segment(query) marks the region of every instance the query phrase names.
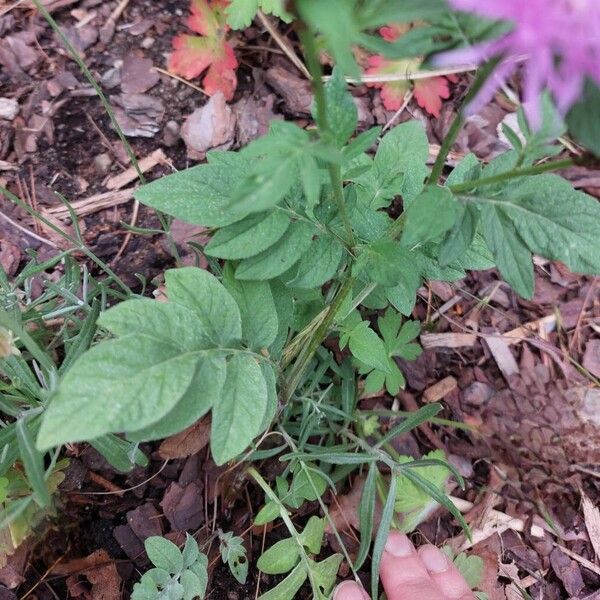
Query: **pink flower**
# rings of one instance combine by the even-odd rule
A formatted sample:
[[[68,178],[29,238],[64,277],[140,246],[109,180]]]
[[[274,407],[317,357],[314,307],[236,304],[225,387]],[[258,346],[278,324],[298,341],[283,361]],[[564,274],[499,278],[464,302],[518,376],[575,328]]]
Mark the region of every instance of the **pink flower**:
[[[524,63],[523,72],[523,94],[524,106],[531,125],[536,128],[540,122],[540,95],[546,87],[553,93],[559,111],[564,114],[575,103],[581,93],[586,76],[600,84],[600,0],[448,0],[456,10],[472,12],[484,17],[508,21],[513,24],[512,30],[498,39],[478,44],[472,47],[448,52],[436,57],[435,63],[440,66],[452,64],[482,63],[493,57],[501,57],[500,62],[468,109],[471,114],[491,100],[495,92],[517,69],[520,63]]]

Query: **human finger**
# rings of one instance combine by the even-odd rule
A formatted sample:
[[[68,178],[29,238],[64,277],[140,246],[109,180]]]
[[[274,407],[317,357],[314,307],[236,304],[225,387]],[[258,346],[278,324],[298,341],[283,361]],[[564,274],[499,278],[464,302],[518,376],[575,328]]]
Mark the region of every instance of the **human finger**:
[[[369,596],[361,585],[353,581],[344,581],[337,586],[333,594],[333,600],[370,600]]]
[[[422,561],[414,546],[408,537],[394,530],[389,535],[381,560],[380,573],[382,581],[388,600],[413,600],[417,598],[421,600],[446,600]]]
[[[431,578],[447,600],[473,600],[475,597],[468,584],[454,564],[443,552],[433,545],[424,545],[418,549],[418,554],[421,559]]]

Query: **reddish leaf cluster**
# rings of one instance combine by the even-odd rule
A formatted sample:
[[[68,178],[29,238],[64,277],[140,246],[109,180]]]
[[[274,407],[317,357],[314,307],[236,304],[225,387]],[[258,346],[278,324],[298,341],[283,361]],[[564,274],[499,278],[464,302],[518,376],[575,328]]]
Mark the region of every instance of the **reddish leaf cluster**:
[[[221,91],[227,100],[232,100],[237,84],[236,70],[238,65],[233,49],[227,40],[228,26],[226,22],[225,8],[229,5],[229,0],[191,0],[191,13],[186,22],[187,26],[200,35],[192,35],[182,34],[174,38],[172,42],[174,52],[169,56],[168,66],[170,71],[187,79],[198,77],[204,72],[203,87],[209,96]]]
[[[384,107],[388,110],[397,110],[401,107],[407,93],[412,87],[415,99],[420,107],[436,118],[440,116],[442,100],[450,97],[449,81],[453,82],[457,81],[456,76],[436,76],[429,78],[412,80],[408,79],[397,81],[370,83],[370,87],[375,87],[381,89],[381,97]],[[388,60],[379,55],[369,57],[366,73],[370,75],[384,75],[413,73],[419,70],[422,60],[418,58]],[[406,32],[406,26],[398,24],[393,24],[380,28],[379,33],[386,41],[393,42]]]

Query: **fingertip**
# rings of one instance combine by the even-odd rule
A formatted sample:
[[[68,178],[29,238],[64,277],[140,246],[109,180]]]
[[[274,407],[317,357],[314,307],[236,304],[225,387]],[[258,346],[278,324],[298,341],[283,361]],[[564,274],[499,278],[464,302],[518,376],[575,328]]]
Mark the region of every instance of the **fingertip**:
[[[397,531],[390,531],[385,547],[385,553],[397,558],[403,558],[411,555],[415,553],[415,547],[407,536]]]
[[[436,547],[432,545],[426,545],[419,548],[418,555],[430,576],[447,600],[474,600],[474,595],[466,581],[453,563],[446,554]]]
[[[332,600],[369,600],[369,597],[361,585],[353,581],[344,581],[336,587],[333,593]]]

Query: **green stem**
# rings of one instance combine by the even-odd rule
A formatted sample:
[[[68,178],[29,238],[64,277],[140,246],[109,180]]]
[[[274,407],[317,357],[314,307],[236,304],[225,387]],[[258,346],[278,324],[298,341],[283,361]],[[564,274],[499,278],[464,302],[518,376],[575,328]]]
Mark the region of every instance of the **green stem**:
[[[352,289],[355,278],[348,272],[341,286],[335,295],[327,313],[320,324],[303,349],[296,360],[291,370],[286,387],[284,395],[284,402],[289,401],[299,385],[306,369],[316,351],[320,345],[325,339],[339,309]]]
[[[464,123],[465,117],[464,113],[465,109],[471,101],[481,89],[484,84],[499,61],[495,59],[485,64],[478,72],[472,85],[465,97],[462,104],[443,141],[439,152],[427,182],[430,185],[435,185],[438,181],[443,171],[447,157]]]
[[[322,70],[314,37],[310,32],[304,31],[299,35],[304,47],[307,67],[311,75],[311,82],[315,101],[316,113],[315,118],[321,137],[334,137],[327,118],[327,109],[325,88],[322,77]],[[335,164],[328,164],[328,170],[334,198],[344,227],[348,245],[352,248],[357,245],[348,214],[343,193],[343,184],[340,165]]]
[[[555,161],[551,161],[524,168],[518,168],[499,174],[476,180],[468,181],[454,185],[449,188],[453,193],[459,193],[468,191],[472,189],[487,185],[491,185],[518,177],[528,176],[540,174],[551,171],[568,168],[576,163],[570,158]]]

